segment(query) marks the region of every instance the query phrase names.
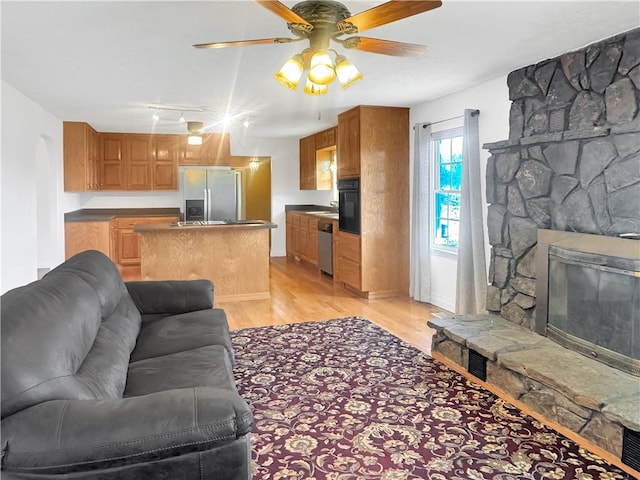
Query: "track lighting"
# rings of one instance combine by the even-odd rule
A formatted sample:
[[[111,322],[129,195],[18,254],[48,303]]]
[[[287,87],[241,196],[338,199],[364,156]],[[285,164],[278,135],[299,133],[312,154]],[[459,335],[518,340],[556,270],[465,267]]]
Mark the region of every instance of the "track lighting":
[[[249,167],[252,172],[254,172],[258,170],[260,166],[260,162],[258,158],[254,157],[252,157],[249,162]]]
[[[152,120],[155,122],[159,121],[160,118],[158,112],[156,108],[152,116]]]
[[[308,70],[304,91],[307,95],[325,95],[328,91],[328,86],[337,77],[344,90],[364,77],[354,65],[344,56],[330,49],[322,49],[314,50],[307,48],[302,53],[292,56],[274,76],[277,81],[289,89],[296,90],[303,73]],[[335,55],[335,63],[331,57],[330,51]]]
[[[184,112],[181,112],[180,116],[178,120],[181,123],[185,123],[186,121],[184,116]]]

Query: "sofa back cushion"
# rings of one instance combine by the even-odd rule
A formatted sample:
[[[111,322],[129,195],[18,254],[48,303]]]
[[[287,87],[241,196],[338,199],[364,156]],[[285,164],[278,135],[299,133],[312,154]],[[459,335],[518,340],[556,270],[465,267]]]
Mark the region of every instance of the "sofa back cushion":
[[[2,411],[4,417],[35,404],[54,399],[96,399],[121,397],[125,386],[129,357],[140,329],[140,314],[133,303],[117,269],[108,257],[98,251],[88,251],[78,254],[47,274],[43,279],[5,293],[1,299]]]

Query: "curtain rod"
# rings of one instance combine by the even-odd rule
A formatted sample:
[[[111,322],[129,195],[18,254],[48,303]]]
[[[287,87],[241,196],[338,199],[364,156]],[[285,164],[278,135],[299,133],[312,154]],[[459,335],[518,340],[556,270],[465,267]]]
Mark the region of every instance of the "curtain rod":
[[[457,119],[462,118],[465,116],[463,115],[453,117],[433,122],[426,123],[422,125],[422,128],[426,128],[428,126],[453,120]],[[480,114],[480,110],[476,109],[471,112],[472,117]]]

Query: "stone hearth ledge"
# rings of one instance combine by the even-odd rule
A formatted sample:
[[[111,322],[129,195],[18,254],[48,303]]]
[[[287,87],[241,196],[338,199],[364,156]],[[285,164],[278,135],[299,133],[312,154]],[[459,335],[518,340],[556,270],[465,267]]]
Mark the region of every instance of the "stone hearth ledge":
[[[487,384],[495,386],[517,400],[527,405],[547,419],[573,431],[617,458],[621,458],[623,426],[634,431],[640,431],[640,378],[620,371],[565,348],[543,336],[494,314],[475,315],[461,315],[448,318],[435,318],[427,322],[436,332],[433,337],[432,351],[436,352],[468,370],[468,350],[472,349],[487,358]]]

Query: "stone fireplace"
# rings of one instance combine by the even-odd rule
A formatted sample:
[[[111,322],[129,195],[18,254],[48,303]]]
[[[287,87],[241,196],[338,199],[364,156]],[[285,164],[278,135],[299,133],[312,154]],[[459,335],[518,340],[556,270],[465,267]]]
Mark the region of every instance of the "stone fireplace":
[[[492,247],[486,308],[490,314],[431,320],[429,324],[435,329],[432,350],[468,369],[481,358],[486,362],[486,381],[556,423],[573,431],[640,472],[640,378],[637,371],[640,306],[638,276],[611,277],[630,266],[638,270],[634,258],[640,258],[640,240],[618,240],[621,235],[640,234],[640,29],[636,29],[573,52],[513,71],[507,77],[511,105],[508,140],[483,145],[491,152],[486,171],[489,240]],[[562,238],[583,234],[595,237],[595,244],[623,242],[631,253],[627,263],[595,266],[599,252],[581,251],[547,241],[556,233]],[[606,300],[601,312],[587,317],[609,323],[597,328],[603,345],[591,341],[593,332],[579,326],[574,316],[584,316],[585,302],[575,298],[578,293],[602,284],[600,296],[618,300],[617,307]],[[614,336],[625,356],[631,360],[629,368],[619,368],[617,353],[607,358]],[[571,277],[572,287],[559,287],[558,279]],[[546,295],[550,269],[554,274],[550,296]],[[547,326],[549,303],[553,303],[551,329]],[[582,271],[566,267],[583,261]],[[567,326],[568,336],[557,332]],[[574,339],[583,336],[588,346]],[[537,294],[544,284],[545,295]],[[545,336],[551,330],[553,341]]]

